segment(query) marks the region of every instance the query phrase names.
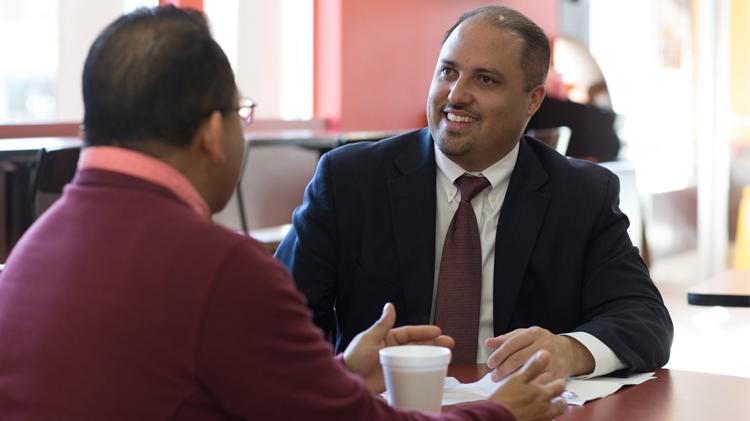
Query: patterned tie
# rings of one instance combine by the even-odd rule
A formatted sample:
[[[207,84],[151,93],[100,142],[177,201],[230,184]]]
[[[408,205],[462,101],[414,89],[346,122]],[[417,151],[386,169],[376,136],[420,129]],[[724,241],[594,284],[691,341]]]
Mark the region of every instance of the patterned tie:
[[[448,230],[443,249],[439,275],[435,314],[435,324],[441,327],[442,333],[454,337],[456,344],[453,353],[452,363],[476,363],[481,292],[482,256],[479,229],[471,201],[476,195],[491,184],[485,177],[477,177],[464,174],[455,181],[461,194],[461,199]]]

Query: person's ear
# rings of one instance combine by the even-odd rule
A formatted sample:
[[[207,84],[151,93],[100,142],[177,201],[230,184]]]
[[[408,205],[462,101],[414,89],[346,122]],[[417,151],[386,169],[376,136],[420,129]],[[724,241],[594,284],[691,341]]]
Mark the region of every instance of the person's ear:
[[[211,161],[216,164],[221,164],[227,160],[225,145],[223,140],[224,136],[224,129],[223,114],[219,111],[213,111],[208,118],[205,119],[199,128],[199,146],[201,150],[208,154]]]
[[[546,89],[544,85],[538,85],[529,92],[529,102],[527,112],[527,117],[531,118],[530,117],[537,111],[545,97]]]

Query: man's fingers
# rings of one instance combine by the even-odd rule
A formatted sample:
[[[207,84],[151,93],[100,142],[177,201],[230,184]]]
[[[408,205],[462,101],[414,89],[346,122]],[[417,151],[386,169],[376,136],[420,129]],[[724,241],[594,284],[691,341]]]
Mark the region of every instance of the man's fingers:
[[[455,341],[453,337],[446,335],[440,335],[437,339],[436,341],[438,345],[443,346],[449,348],[454,348],[455,346]]]
[[[485,345],[491,349],[495,349],[502,345],[506,341],[511,338],[523,332],[526,329],[516,329],[512,331],[500,336],[494,337],[489,338],[485,340]]]
[[[455,341],[451,336],[445,335],[439,335],[434,341],[434,345],[440,346],[453,349],[455,345]]]
[[[499,335],[501,336],[493,337],[489,338],[485,340],[485,344],[488,348],[493,350],[501,346],[508,337],[507,335]]]
[[[534,342],[534,337],[530,334],[521,334],[513,335],[503,342],[503,344],[494,351],[487,361],[487,365],[490,369],[494,369],[501,365],[512,355],[524,348],[530,345]]]
[[[552,372],[548,371],[545,371],[531,382],[534,384],[541,385],[543,385],[547,384],[555,380],[555,377]]]
[[[393,346],[409,344],[442,346],[440,347],[452,348],[455,346],[455,342],[452,337],[445,335],[430,335],[430,339],[418,339],[413,335],[409,336],[405,335],[401,335],[400,339],[397,339],[393,336],[388,339],[386,346]]]
[[[539,351],[534,354],[518,372],[515,376],[524,383],[529,383],[543,372],[548,365],[550,356],[547,351]]]
[[[565,391],[566,383],[564,379],[557,379],[542,386],[541,387],[543,395],[546,399],[552,399],[561,395]]]
[[[518,370],[526,363],[536,350],[533,346],[530,346],[522,349],[506,358],[504,362],[496,367],[492,375],[492,379],[497,382]]]
[[[440,336],[441,331],[439,327],[427,325],[422,325],[418,326],[404,326],[397,328],[391,329],[391,338],[395,343],[390,345],[399,345],[411,343],[425,343],[430,340],[430,343]]]
[[[375,333],[378,337],[383,338],[390,332],[395,322],[396,318],[395,309],[392,303],[386,303],[383,309],[381,316],[367,331],[371,333]]]
[[[557,397],[551,401],[549,418],[553,419],[561,415],[566,412],[567,408],[567,402],[562,397]]]

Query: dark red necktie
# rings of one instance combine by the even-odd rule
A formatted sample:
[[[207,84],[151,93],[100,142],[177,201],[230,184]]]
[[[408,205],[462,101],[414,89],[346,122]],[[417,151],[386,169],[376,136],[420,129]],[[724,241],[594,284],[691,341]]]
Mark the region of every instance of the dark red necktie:
[[[453,337],[456,343],[453,352],[452,363],[476,363],[481,293],[482,261],[480,235],[476,217],[471,203],[472,199],[490,184],[486,178],[472,176],[464,174],[455,181],[461,195],[461,199],[447,232],[442,253],[438,282],[435,315],[435,324],[442,328],[442,333]]]

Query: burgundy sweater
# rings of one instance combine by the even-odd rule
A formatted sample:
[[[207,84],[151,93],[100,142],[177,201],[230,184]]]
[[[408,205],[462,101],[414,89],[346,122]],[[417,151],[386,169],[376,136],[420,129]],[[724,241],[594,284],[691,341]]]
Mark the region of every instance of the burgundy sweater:
[[[331,357],[332,350],[312,321],[309,311],[284,270],[256,241],[222,228],[195,213],[168,190],[137,178],[102,170],[82,170],[58,202],[33,225],[13,251],[0,278],[0,419],[9,420],[215,420],[238,419],[281,420],[342,420],[513,419],[505,408],[486,402],[458,408],[441,416],[397,411],[366,389],[363,382]]]

